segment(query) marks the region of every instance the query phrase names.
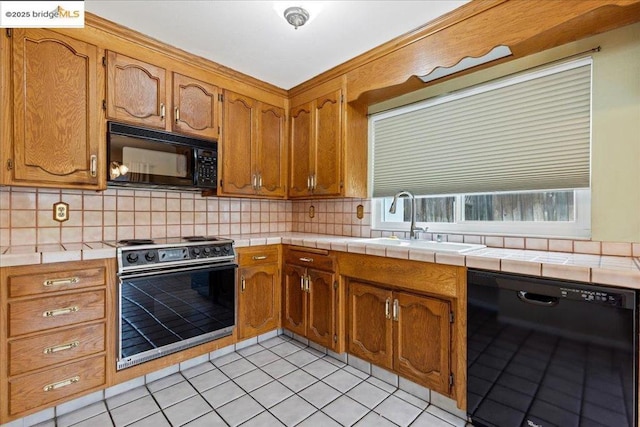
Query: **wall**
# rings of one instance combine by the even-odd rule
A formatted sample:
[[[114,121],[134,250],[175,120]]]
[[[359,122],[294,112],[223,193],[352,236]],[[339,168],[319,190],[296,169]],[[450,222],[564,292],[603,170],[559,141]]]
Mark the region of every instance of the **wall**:
[[[584,52],[599,46],[603,49],[593,55],[592,180],[592,240],[618,242],[640,242],[640,41],[640,23],[629,26],[571,43],[534,55],[495,66],[457,78],[372,106],[368,112],[375,113],[467,87]]]

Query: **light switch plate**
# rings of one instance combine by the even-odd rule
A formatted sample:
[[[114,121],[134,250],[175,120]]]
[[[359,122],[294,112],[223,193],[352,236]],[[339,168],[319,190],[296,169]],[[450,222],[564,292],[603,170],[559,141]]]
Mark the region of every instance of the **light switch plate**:
[[[69,205],[64,202],[59,202],[54,204],[53,205],[53,218],[55,221],[62,222],[69,220]]]

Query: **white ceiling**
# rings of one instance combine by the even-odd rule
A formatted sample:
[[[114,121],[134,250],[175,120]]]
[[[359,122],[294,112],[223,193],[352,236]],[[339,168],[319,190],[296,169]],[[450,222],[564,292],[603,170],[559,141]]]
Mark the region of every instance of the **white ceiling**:
[[[85,0],[85,10],[182,49],[284,89],[289,89],[356,56],[425,24],[439,16],[465,4],[469,0],[373,1],[211,1]],[[311,18],[305,25],[296,29],[287,23],[282,12],[289,6],[303,6],[310,12]]]

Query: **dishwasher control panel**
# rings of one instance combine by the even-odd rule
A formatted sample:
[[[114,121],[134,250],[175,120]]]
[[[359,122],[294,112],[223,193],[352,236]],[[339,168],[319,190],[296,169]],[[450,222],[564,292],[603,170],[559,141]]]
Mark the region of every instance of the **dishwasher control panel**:
[[[601,290],[592,290],[560,287],[560,291],[561,297],[589,302],[597,303],[619,307],[624,306],[624,295],[613,292],[605,292]]]

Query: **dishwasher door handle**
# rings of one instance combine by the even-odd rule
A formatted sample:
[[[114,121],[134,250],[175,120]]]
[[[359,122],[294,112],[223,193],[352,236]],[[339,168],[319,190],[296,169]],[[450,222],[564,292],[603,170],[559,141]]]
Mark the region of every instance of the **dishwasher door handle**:
[[[529,292],[525,291],[518,291],[517,295],[520,300],[524,302],[540,306],[552,307],[558,304],[559,300],[557,297],[547,296],[539,294]]]

